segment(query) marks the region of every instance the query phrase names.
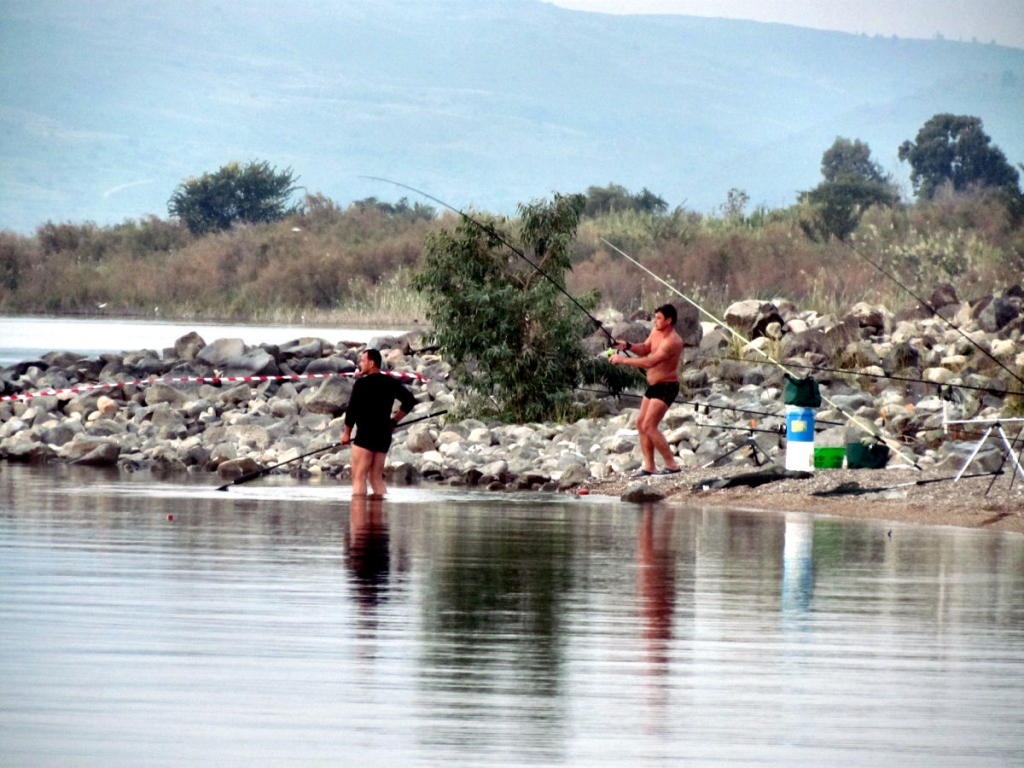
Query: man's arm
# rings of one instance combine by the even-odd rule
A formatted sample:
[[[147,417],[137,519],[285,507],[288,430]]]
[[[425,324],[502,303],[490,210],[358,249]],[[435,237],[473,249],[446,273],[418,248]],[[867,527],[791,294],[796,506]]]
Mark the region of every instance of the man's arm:
[[[633,354],[641,357],[648,354],[651,349],[651,340],[649,336],[648,339],[640,343],[631,343],[624,340],[616,340],[616,348],[620,351]]]
[[[629,357],[614,355],[609,359],[612,364],[620,364],[643,369],[649,369],[668,359],[672,355],[671,337],[664,338],[655,346],[651,336],[641,345],[632,345],[631,351],[642,356],[634,357]]]

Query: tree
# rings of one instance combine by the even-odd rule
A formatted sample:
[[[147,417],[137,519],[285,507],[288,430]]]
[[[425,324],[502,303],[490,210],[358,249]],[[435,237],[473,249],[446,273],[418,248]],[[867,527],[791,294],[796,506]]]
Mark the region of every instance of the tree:
[[[233,162],[222,167],[215,173],[205,173],[199,178],[192,177],[178,185],[168,203],[169,214],[184,222],[193,234],[229,229],[235,222],[250,223],[262,223],[276,221],[297,210],[296,206],[288,207],[288,199],[298,188],[291,168],[278,172],[266,162],[251,161],[245,165]]]
[[[821,172],[826,182],[834,182],[844,178],[855,178],[882,184],[889,184],[891,179],[871,157],[871,151],[868,144],[857,139],[853,141],[838,136],[832,146],[822,154]]]
[[[632,194],[625,187],[615,184],[610,184],[606,187],[591,186],[587,189],[584,215],[594,217],[599,215],[625,211],[634,211],[659,215],[665,213],[668,208],[668,204],[664,199],[645,188],[638,194]]]
[[[948,182],[959,192],[974,186],[998,188],[1017,185],[1019,176],[998,147],[991,144],[991,138],[983,131],[981,118],[944,113],[935,115],[924,124],[917,134],[915,142],[905,141],[899,148],[899,159],[909,163],[912,169],[911,180],[916,194],[923,199],[932,199],[939,188]]]
[[[872,158],[869,146],[864,142],[837,137],[832,146],[822,154],[821,169],[824,180],[814,189],[801,193],[800,200],[810,206],[812,219],[801,221],[801,225],[807,235],[816,241],[833,237],[844,240],[855,231],[864,212],[873,205],[892,206],[898,202],[899,196],[890,178]]]
[[[474,222],[465,216],[454,232],[443,230],[429,234],[424,247],[424,265],[414,278],[414,287],[427,298],[434,336],[443,355],[454,362],[454,378],[468,390],[470,411],[488,413],[514,421],[541,421],[570,415],[576,389],[583,381],[595,381],[596,371],[615,373],[606,363],[599,368],[590,361],[580,343],[587,329],[587,316],[564,294],[564,275],[570,268],[571,247],[586,202],[582,195],[555,195],[552,201],[519,206],[518,239],[499,228],[499,222],[491,217]],[[588,312],[596,303],[596,294],[577,299]],[[519,240],[518,248],[543,274],[505,244]]]

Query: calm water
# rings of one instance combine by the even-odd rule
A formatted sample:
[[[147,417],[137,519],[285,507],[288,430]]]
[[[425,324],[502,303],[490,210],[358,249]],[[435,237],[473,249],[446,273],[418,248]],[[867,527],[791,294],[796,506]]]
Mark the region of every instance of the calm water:
[[[208,343],[221,338],[241,338],[249,345],[264,343],[280,344],[306,336],[319,337],[333,343],[342,340],[365,343],[375,336],[402,332],[315,326],[285,326],[226,325],[132,320],[0,317],[0,367],[38,357],[50,351],[63,350],[92,355],[149,349],[159,351],[173,346],[177,339],[194,330]]]
[[[484,494],[429,486],[394,489],[383,504],[351,503],[349,487],[274,476],[216,493],[214,478],[164,480],[55,467],[38,468],[0,465],[0,763],[5,766],[232,765],[470,766],[475,765],[665,766],[683,764],[999,766],[1024,765],[1024,537],[987,532],[865,524],[804,515],[636,506],[586,497]]]

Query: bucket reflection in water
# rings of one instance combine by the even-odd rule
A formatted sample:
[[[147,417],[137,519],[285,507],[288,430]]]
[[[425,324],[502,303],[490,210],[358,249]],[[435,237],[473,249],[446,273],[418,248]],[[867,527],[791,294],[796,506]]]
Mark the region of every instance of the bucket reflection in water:
[[[786,513],[785,518],[785,534],[783,563],[782,606],[785,614],[804,613],[809,609],[813,584],[813,518],[810,514],[796,513]]]

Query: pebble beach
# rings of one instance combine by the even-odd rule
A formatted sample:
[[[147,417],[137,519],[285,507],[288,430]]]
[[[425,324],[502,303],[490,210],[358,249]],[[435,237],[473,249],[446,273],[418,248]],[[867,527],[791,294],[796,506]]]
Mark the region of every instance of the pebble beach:
[[[1003,297],[948,304],[945,311],[962,330],[954,333],[936,318],[894,315],[883,308],[857,305],[842,317],[798,311],[786,302],[743,302],[731,307],[726,320],[754,341],[738,346],[721,327],[681,311],[679,330],[686,343],[680,395],[661,424],[682,472],[669,476],[636,477],[642,461],[635,428],[639,396],[582,390],[577,397],[589,416],[571,423],[504,424],[459,417],[460,395],[447,364],[420,333],[375,338],[368,344],[382,350],[386,369],[409,385],[419,403],[409,418],[429,417],[397,432],[388,460],[389,483],[460,483],[494,491],[601,494],[638,502],[805,512],[917,524],[948,525],[1024,533],[1024,482],[998,432],[1005,434],[1020,455],[1019,385],[1006,371],[1022,366],[1020,296],[1012,290]],[[199,473],[217,485],[313,451],[317,454],[274,471],[348,479],[350,451],[337,445],[362,344],[307,336],[282,345],[247,346],[239,339],[206,340],[190,332],[169,348],[90,357],[58,351],[0,369],[0,458],[10,462],[61,462],[164,475]],[[815,412],[814,446],[839,450],[856,442],[889,447],[884,467],[788,467],[783,370],[813,370],[824,401]],[[650,330],[645,317],[622,318],[612,314],[606,321],[617,339],[642,340]],[[585,342],[593,354],[600,355],[607,340],[600,333]]]

